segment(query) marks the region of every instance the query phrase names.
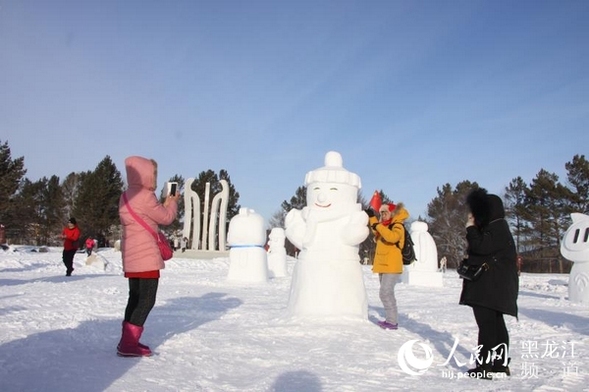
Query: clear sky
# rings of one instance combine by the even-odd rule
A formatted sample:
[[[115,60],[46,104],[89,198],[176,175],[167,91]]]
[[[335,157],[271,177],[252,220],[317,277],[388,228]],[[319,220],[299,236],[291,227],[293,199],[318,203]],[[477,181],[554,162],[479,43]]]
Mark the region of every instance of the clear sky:
[[[108,154],[124,175],[124,157],[138,154],[158,160],[161,181],[175,174],[190,178],[205,170],[227,170],[239,194],[241,206],[253,208],[267,219],[303,184],[306,172],[322,166],[325,153],[331,149],[342,153],[345,168],[358,174],[363,182],[362,193],[368,200],[375,189],[381,189],[396,202],[403,201],[414,219],[424,214],[438,187],[470,179],[498,194],[517,175],[529,183],[542,168],[555,173],[565,182],[565,164],[576,154],[589,154],[589,1],[501,0],[363,1],[230,1],[0,0],[0,141],[8,141],[13,158],[24,156],[29,180],[93,169]]]

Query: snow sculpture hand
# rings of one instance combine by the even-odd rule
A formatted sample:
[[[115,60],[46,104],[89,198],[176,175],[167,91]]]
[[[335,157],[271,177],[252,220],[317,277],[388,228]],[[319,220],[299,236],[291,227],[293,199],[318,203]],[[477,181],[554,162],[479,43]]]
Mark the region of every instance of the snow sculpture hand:
[[[364,211],[355,211],[350,214],[349,221],[342,232],[344,241],[347,245],[351,245],[354,246],[360,244],[367,237],[369,233],[368,225],[368,217]]]
[[[285,218],[285,232],[286,236],[292,244],[296,246],[298,249],[302,249],[303,238],[305,234],[306,226],[302,211],[297,209],[291,209],[287,214]]]

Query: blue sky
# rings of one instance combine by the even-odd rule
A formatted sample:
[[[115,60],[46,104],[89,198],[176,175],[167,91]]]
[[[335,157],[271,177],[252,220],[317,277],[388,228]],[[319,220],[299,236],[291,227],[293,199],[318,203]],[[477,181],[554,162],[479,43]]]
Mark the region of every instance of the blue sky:
[[[470,179],[498,194],[518,175],[529,183],[542,168],[557,174],[566,182],[564,165],[576,154],[589,154],[589,1],[441,1],[222,1],[52,1],[0,1],[0,141],[8,141],[13,158],[24,156],[29,180],[93,169],[108,154],[124,175],[124,157],[139,154],[159,161],[161,182],[175,174],[190,178],[205,170],[227,170],[240,194],[240,205],[254,209],[268,219],[303,183],[306,172],[322,166],[325,153],[331,149],[342,153],[345,168],[360,175],[367,200],[375,189],[381,189],[396,202],[403,201],[414,219],[424,214],[438,187]]]

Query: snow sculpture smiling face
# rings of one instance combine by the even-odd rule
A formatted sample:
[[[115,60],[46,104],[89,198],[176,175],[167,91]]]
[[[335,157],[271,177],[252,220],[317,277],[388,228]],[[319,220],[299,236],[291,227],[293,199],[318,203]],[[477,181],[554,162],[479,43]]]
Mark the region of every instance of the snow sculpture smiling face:
[[[311,184],[307,191],[307,205],[311,208],[320,210],[333,208],[338,209],[343,206],[348,205],[353,205],[356,203],[357,195],[357,189],[349,185],[333,183],[317,183]]]
[[[305,180],[305,184],[307,187],[307,205],[309,209],[318,211],[335,210],[347,210],[356,204],[358,191],[361,186],[360,179],[355,173],[350,172],[343,168],[342,157],[338,152],[330,151],[325,155],[325,166],[307,173]]]
[[[589,262],[589,215],[578,213],[572,213],[571,216],[573,223],[565,233],[561,245],[561,254],[566,258],[576,263],[583,262]]]

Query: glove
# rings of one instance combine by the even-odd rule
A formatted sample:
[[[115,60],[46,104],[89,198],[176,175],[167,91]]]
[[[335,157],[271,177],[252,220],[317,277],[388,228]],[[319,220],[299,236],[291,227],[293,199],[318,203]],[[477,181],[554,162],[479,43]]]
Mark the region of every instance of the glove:
[[[373,208],[367,208],[367,209],[363,211],[369,216],[367,217],[372,217],[376,216],[375,212],[371,209]]]
[[[372,230],[376,231],[376,226],[377,228],[378,223],[374,223],[371,227],[372,227]]]

